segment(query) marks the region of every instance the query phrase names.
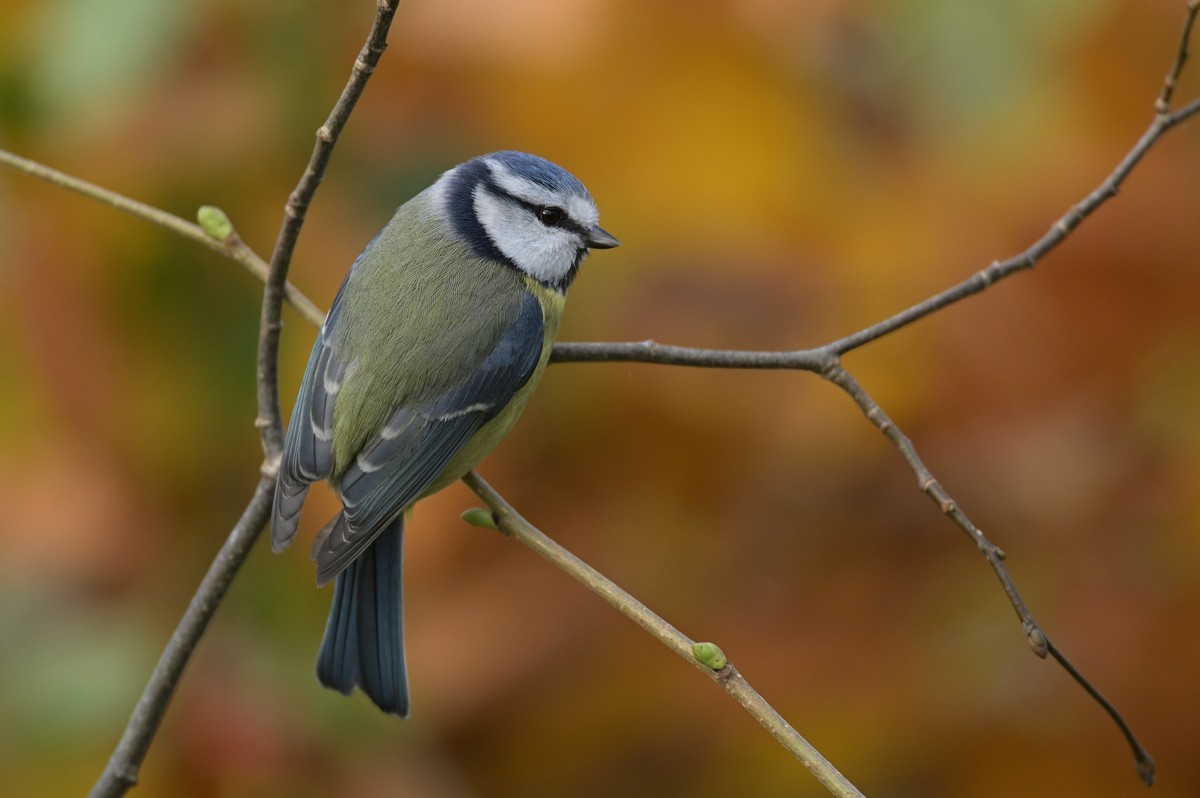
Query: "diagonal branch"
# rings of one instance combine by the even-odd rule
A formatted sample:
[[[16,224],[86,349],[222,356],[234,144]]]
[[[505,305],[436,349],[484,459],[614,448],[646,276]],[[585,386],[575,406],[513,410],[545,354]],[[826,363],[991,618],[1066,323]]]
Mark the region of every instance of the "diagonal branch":
[[[1094,699],[1116,724],[1131,748],[1139,776],[1148,786],[1153,784],[1155,773],[1154,760],[1139,742],[1118,710],[1065,656],[1051,641],[1034,619],[1023,601],[1005,564],[1006,554],[983,534],[935,477],[918,455],[912,442],[894,423],[878,403],[870,397],[854,377],[838,363],[821,376],[840,388],[852,398],[866,417],[898,450],[917,478],[919,488],[973,541],[999,580],[1020,621],[1030,647],[1038,657],[1043,658],[1050,654],[1070,676]]]
[[[123,795],[137,783],[139,771],[185,668],[241,565],[248,555],[269,514],[274,491],[274,479],[265,475],[260,480],[249,503],[215,558],[193,597],[155,668],[105,769],[89,793],[89,798],[115,798]]]
[[[813,371],[840,388],[854,400],[866,417],[892,442],[918,478],[919,486],[975,543],[995,573],[1018,617],[1032,650],[1043,659],[1048,653],[1106,711],[1129,743],[1140,778],[1149,786],[1154,781],[1156,765],[1112,703],[1053,645],[1029,612],[1004,564],[1005,553],[983,535],[919,458],[911,441],[840,363],[841,356],[984,290],[1019,271],[1029,269],[1060,244],[1104,203],[1115,196],[1135,167],[1165,133],[1200,112],[1200,99],[1195,99],[1173,112],[1169,108],[1179,77],[1188,58],[1191,35],[1200,9],[1200,0],[1189,0],[1177,52],[1155,104],[1155,116],[1146,131],[1100,184],[1059,218],[1042,237],[1016,256],[996,262],[963,281],[876,324],[817,348],[784,352],[742,352],[688,348],[647,341],[632,343],[562,343],[555,346],[551,362],[636,362],[712,368],[777,368]]]
[[[233,232],[222,240],[209,235],[201,226],[170,213],[31,160],[0,149],[0,164],[103,203],[141,219],[158,225],[185,238],[201,244],[239,264],[260,281],[265,281],[269,266]],[[302,293],[292,283],[286,283],[284,290],[286,299],[309,321],[319,326],[325,315]]]
[[[1169,113],[1172,99],[1179,78],[1190,55],[1190,41],[1194,24],[1200,8],[1200,0],[1188,0],[1185,17],[1180,36],[1175,59],[1164,81],[1163,87],[1155,105],[1156,112],[1161,116]]]
[[[1117,193],[1124,181],[1149,150],[1168,130],[1200,111],[1200,105],[1193,103],[1172,114],[1158,114],[1138,141],[1099,186],[1052,224],[1045,234],[1024,251],[1003,261],[996,262],[959,284],[877,324],[827,345],[822,348],[841,355],[912,323],[940,309],[986,289],[1003,279],[1033,266],[1066,239],[1074,229]]]
[[[1066,239],[1073,230],[1116,194],[1134,168],[1165,133],[1200,112],[1200,98],[1171,113],[1158,114],[1137,142],[1112,171],[1096,188],[1053,223],[1044,235],[1023,251],[1003,261],[997,261],[963,281],[880,322],[819,347],[783,352],[764,352],[698,349],[647,341],[626,343],[610,342],[565,342],[556,344],[551,362],[635,362],[715,368],[778,368],[820,371],[830,356],[840,356],[909,325],[944,308],[981,292],[1003,279],[1033,266]],[[1188,29],[1198,7],[1194,4],[1189,6]]]
[[[258,415],[255,422],[260,431],[268,472],[276,470],[283,445],[283,431],[279,397],[278,356],[282,304],[287,274],[298,237],[314,194],[322,181],[335,144],[387,45],[387,34],[400,0],[377,0],[376,15],[366,41],[354,63],[350,77],[325,123],[316,132],[316,142],[304,174],[285,205],[284,218],[271,259],[265,282],[261,316],[257,368]]]
[[[92,798],[105,798],[122,795],[137,782],[138,772],[184,670],[227,589],[264,526],[270,510],[282,437],[278,395],[277,362],[281,307],[285,292],[287,270],[306,210],[320,182],[337,138],[381,55],[398,0],[381,0],[366,44],[357,58],[349,81],[325,124],[318,130],[317,143],[305,174],[287,204],[284,223],[265,280],[257,374],[259,409],[257,421],[262,437],[265,459],[259,484],[253,497],[211,565],[209,571],[188,606],[138,702],[113,757],[91,792]]]
[[[745,679],[730,663],[716,670],[699,662],[694,652],[694,642],[594,568],[581,560],[528,522],[478,474],[471,471],[462,480],[490,507],[496,527],[506,535],[513,537],[569,574],[640,626],[673,652],[706,674],[721,686],[785,748],[805,766],[832,795],[843,797],[856,796],[860,798],[863,794],[789,724]]]

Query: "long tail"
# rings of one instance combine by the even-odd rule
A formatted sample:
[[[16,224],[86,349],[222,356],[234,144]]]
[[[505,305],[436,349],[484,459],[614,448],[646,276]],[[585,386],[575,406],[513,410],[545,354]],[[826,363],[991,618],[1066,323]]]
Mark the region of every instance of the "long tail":
[[[348,695],[356,685],[383,711],[403,717],[407,716],[409,703],[403,643],[401,591],[401,555],[404,518],[400,514],[363,553],[337,576],[333,601],[317,664],[317,676],[322,685]]]

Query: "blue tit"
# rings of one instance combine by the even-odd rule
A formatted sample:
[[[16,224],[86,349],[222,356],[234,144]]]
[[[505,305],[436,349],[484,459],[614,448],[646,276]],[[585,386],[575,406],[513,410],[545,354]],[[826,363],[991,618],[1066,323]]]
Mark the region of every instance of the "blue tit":
[[[589,250],[617,247],[620,242],[598,225],[598,210],[584,184],[561,167],[528,153],[504,151],[477,157],[444,173],[434,184],[403,204],[352,265],[333,303],[312,350],[287,431],[274,500],[270,542],[277,553],[291,544],[310,484],[327,478],[342,502],[342,510],[319,532],[312,550],[319,586],[336,579],[331,609],[318,659],[317,674],[322,685],[348,695],[356,685],[383,711],[406,717],[409,702],[402,634],[401,589],[401,542],[406,513],[415,502],[455,482],[493,450],[515,423],[545,367],[557,332],[567,291]]]

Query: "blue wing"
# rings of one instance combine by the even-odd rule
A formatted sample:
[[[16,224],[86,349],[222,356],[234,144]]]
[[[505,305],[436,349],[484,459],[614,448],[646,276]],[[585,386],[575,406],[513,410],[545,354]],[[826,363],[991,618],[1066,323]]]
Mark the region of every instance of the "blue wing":
[[[288,427],[275,494],[271,530],[272,549],[278,553],[289,545],[295,534],[300,512],[310,484],[330,476],[333,467],[332,446],[333,405],[346,374],[348,364],[336,356],[332,340],[340,312],[340,301],[345,288],[344,282],[321,328],[310,356]]]
[[[327,583],[359,555],[400,514],[424,493],[476,431],[504,409],[518,390],[530,379],[540,357],[544,336],[543,314],[536,297],[522,289],[514,320],[495,345],[460,384],[419,406],[399,406],[373,439],[368,441],[337,481],[344,508],[319,535],[313,548],[318,584]],[[299,481],[329,474],[331,466],[330,442],[321,438],[327,428],[314,419],[332,417],[332,404],[346,367],[331,356],[324,360],[322,383],[312,387],[308,427],[300,434],[313,440],[303,440],[294,453],[285,445],[285,463],[294,458],[298,466]],[[296,489],[291,487],[290,466],[284,466],[277,495],[276,518],[290,508]],[[320,369],[324,352],[315,351],[309,368]],[[314,384],[322,372],[313,373]]]

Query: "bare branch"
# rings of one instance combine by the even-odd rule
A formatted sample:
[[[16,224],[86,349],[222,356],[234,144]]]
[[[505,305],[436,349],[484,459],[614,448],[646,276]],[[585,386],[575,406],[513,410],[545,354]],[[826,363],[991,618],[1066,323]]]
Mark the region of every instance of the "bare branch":
[[[555,363],[586,362],[636,362],[709,368],[748,369],[787,369],[819,372],[829,367],[836,357],[818,350],[802,350],[778,352],[700,349],[661,344],[651,340],[634,343],[562,342],[555,344],[550,362]]]
[[[400,0],[377,0],[376,16],[364,45],[355,61],[347,83],[324,124],[317,130],[314,148],[304,174],[285,205],[284,218],[270,262],[263,297],[257,365],[258,425],[268,468],[274,470],[283,447],[283,429],[280,409],[278,375],[278,354],[281,325],[280,317],[283,291],[293,252],[311,200],[322,180],[336,142],[386,47],[387,34]]]
[[[1118,192],[1122,184],[1145,155],[1167,131],[1200,112],[1200,98],[1171,113],[1170,104],[1177,81],[1188,58],[1191,35],[1200,6],[1200,0],[1189,0],[1178,48],[1155,105],[1155,118],[1133,147],[1097,187],[1050,226],[1047,232],[1025,250],[1003,261],[997,261],[958,284],[884,320],[845,337],[816,348],[783,352],[745,352],[698,349],[647,342],[633,343],[557,343],[550,362],[638,362],[711,368],[782,368],[815,372],[842,389],[854,400],[864,414],[892,443],[912,469],[922,490],[971,538],[992,568],[1018,616],[1027,639],[1036,655],[1043,658],[1049,653],[1084,690],[1096,700],[1117,725],[1133,751],[1138,775],[1148,786],[1154,782],[1155,764],[1118,711],[1051,642],[1031,616],[1004,564],[1005,554],[975,526],[915,453],[915,447],[839,361],[841,356],[988,288],[1012,274],[1030,268],[1060,244],[1087,218]]]
[[[89,798],[112,798],[123,795],[136,784],[140,768],[185,668],[241,565],[249,553],[269,514],[274,492],[274,478],[263,475],[249,503],[215,558],[163,652],[104,771],[89,793]]]
[[[1200,98],[1171,113],[1157,115],[1138,141],[1111,172],[1096,188],[1053,223],[1044,235],[1023,251],[1005,260],[995,262],[963,281],[880,322],[819,347],[781,352],[709,350],[661,344],[651,341],[626,343],[608,342],[565,342],[556,344],[551,362],[638,362],[713,368],[780,368],[820,372],[830,357],[840,356],[911,324],[933,313],[983,291],[1012,274],[1032,267],[1067,238],[1071,232],[1108,200],[1116,195],[1124,181],[1144,156],[1167,131],[1200,112]],[[1196,13],[1196,4],[1189,5],[1189,26]]]
[[[103,203],[136,217],[160,226],[185,238],[201,244],[241,265],[261,282],[266,279],[268,265],[234,233],[222,241],[214,238],[198,225],[180,217],[31,160],[0,149],[0,164]],[[284,290],[286,299],[309,321],[319,326],[325,316],[306,296],[290,283],[286,283]]]
[[[1112,703],[1093,686],[1065,657],[1054,644],[1047,639],[1046,643],[1048,652],[1072,678],[1077,681],[1114,721],[1132,749],[1135,757],[1135,767],[1139,777],[1146,786],[1153,786],[1156,776],[1156,765],[1154,759],[1141,745],[1128,725]]]
[[[1160,116],[1169,114],[1171,103],[1178,79],[1190,55],[1189,48],[1192,31],[1197,14],[1200,9],[1200,0],[1188,0],[1186,12],[1175,59],[1164,81],[1163,87],[1159,97],[1156,102],[1156,111]]]
[[[318,187],[336,139],[382,52],[398,0],[380,0],[367,42],[357,58],[350,79],[327,121],[318,132],[318,140],[308,168],[285,208],[285,220],[265,278],[257,374],[259,414],[256,422],[260,429],[265,458],[257,491],[222,547],[180,621],[134,711],[114,755],[91,793],[95,798],[123,795],[137,781],[137,774],[183,672],[227,588],[250,551],[267,520],[273,498],[279,454],[282,448],[282,424],[279,410],[277,368],[280,317],[287,271],[306,209]]]
[[[894,424],[877,402],[871,398],[853,376],[838,364],[822,376],[843,390],[854,400],[868,420],[893,443],[916,476],[919,488],[930,497],[949,518],[964,531],[975,544],[993,570],[1019,619],[1027,641],[1036,655],[1044,659],[1049,653],[1071,677],[1100,705],[1116,724],[1132,749],[1139,777],[1149,786],[1154,782],[1155,768],[1153,759],[1136,738],[1128,724],[1115,707],[1065,656],[1050,640],[1034,619],[1020,596],[1005,564],[1006,556],[1003,550],[991,542],[971,520],[920,459],[911,440]]]
[[[835,796],[862,796],[861,792],[792,727],[773,707],[758,694],[731,663],[715,671],[699,662],[693,652],[694,642],[602,574],[551,539],[527,521],[477,473],[469,472],[462,480],[491,508],[497,528],[530,548],[576,579],[644,629],[669,649],[719,684],[782,745],[790,752]]]

